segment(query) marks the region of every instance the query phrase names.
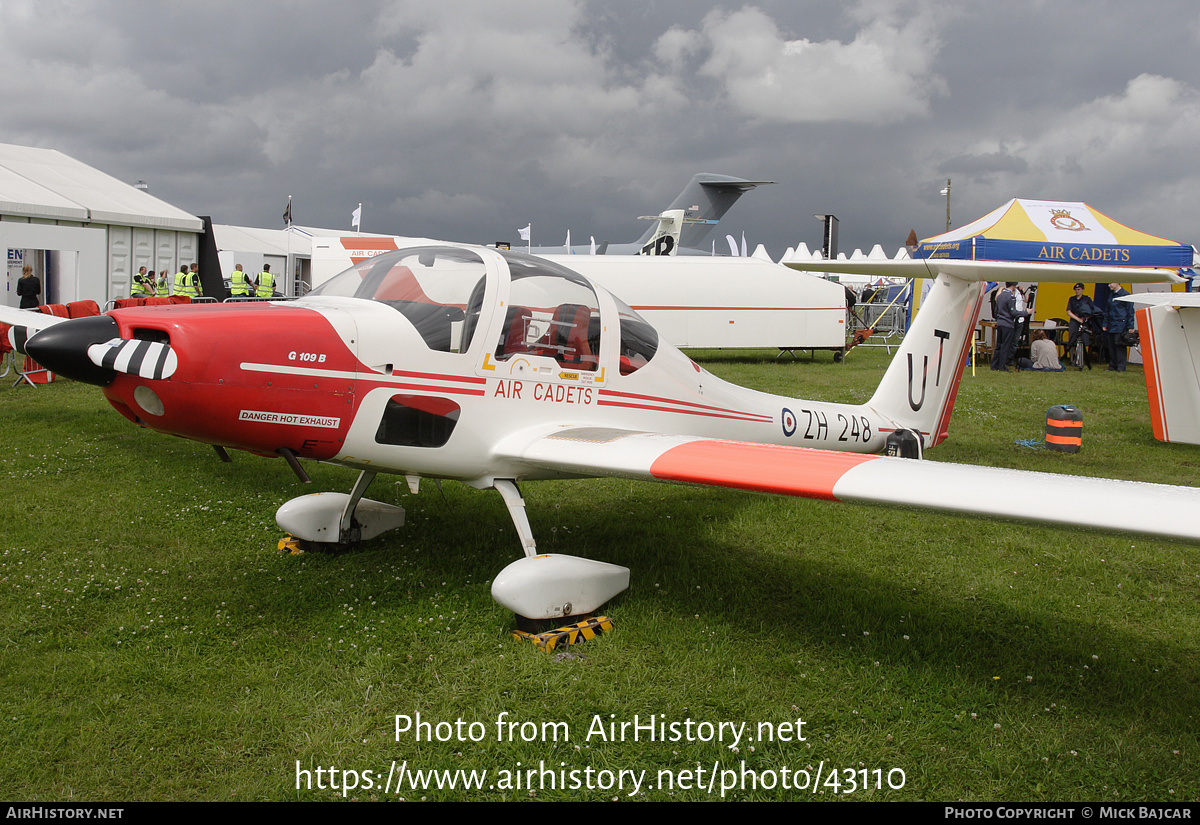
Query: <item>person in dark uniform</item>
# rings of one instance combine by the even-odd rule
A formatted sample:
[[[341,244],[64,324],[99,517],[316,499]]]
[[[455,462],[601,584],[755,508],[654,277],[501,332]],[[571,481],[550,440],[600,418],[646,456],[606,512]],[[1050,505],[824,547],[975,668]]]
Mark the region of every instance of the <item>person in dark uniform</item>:
[[[1127,364],[1127,343],[1124,337],[1134,329],[1134,311],[1131,303],[1115,300],[1129,294],[1119,283],[1112,283],[1108,285],[1112,292],[1105,315],[1104,330],[1109,348],[1109,371],[1125,372]]]
[[[1016,308],[1016,299],[1014,293],[1016,282],[1007,282],[1005,288],[997,294],[994,317],[996,325],[997,342],[991,366],[991,370],[1006,371],[1015,354],[1016,346],[1016,328],[1018,319],[1024,317],[1025,313],[1019,313]]]
[[[40,304],[41,283],[33,274],[32,265],[26,264],[23,268],[23,273],[17,284],[17,292],[20,297],[19,309],[36,309]]]
[[[1088,319],[1097,312],[1094,303],[1086,296],[1084,284],[1077,282],[1074,286],[1074,295],[1067,302],[1067,312],[1069,323],[1068,329],[1069,333],[1066,345],[1066,356],[1069,360],[1078,340],[1082,339],[1085,355],[1085,362],[1089,370],[1091,369],[1090,359],[1086,353],[1086,348],[1090,345]]]

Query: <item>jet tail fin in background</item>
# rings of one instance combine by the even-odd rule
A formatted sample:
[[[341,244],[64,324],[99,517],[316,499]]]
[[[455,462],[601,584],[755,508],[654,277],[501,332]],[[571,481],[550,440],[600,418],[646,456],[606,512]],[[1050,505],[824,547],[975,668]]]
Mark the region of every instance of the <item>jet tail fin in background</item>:
[[[744,193],[758,186],[772,184],[774,181],[752,181],[730,176],[707,173],[700,173],[695,175],[684,189],[664,211],[682,210],[685,217],[693,220],[684,224],[677,239],[677,246],[698,248],[711,229]],[[637,243],[643,248],[653,240],[658,227],[654,226],[645,232]]]
[[[685,217],[685,210],[679,209],[667,210],[656,216],[640,216],[639,219],[657,221],[657,227],[651,240],[641,248],[638,254],[650,256],[675,255],[678,247],[681,234],[684,228],[693,224],[704,224],[715,225],[718,220],[707,220]]]

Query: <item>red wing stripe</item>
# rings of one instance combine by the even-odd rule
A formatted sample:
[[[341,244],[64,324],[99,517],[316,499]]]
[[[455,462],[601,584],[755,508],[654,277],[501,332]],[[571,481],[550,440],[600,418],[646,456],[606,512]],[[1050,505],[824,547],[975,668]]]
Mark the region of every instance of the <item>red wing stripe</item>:
[[[833,492],[835,484],[851,469],[881,457],[793,447],[714,440],[704,440],[686,443],[667,450],[654,461],[651,467],[651,475],[656,479],[714,485],[757,491],[838,501]]]

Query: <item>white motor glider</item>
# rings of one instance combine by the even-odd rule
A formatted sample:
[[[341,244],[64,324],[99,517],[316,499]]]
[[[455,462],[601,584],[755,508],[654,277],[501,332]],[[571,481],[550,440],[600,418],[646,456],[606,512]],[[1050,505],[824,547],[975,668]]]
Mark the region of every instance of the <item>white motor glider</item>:
[[[403,474],[416,489],[420,478],[454,479],[502,494],[526,555],[495,576],[492,595],[520,615],[540,620],[591,612],[628,585],[628,569],[569,556],[539,556],[517,484],[522,480],[608,476],[711,485],[833,500],[871,502],[1200,540],[1200,489],[952,465],[878,455],[897,433],[917,452],[944,440],[986,279],[1029,280],[1028,265],[905,261],[936,281],[872,399],[859,406],[808,401],[752,391],[717,378],[660,338],[656,330],[612,294],[559,264],[513,252],[446,244],[401,249],[369,258],[295,302],[121,309],[99,317],[61,321],[29,335],[24,349],[52,371],[101,386],[112,405],[135,424],[211,444],[223,458],[231,448],[283,458],[303,477],[298,458],[326,461],[361,470],[351,493],[320,493],[291,500],[276,514],[280,526],[308,544],[347,545],[403,524],[402,508],[362,498],[376,473]],[[1092,280],[1166,280],[1171,272],[1088,267]],[[1080,267],[1037,265],[1038,280],[1080,280]],[[0,319],[34,330],[48,317],[7,309]]]

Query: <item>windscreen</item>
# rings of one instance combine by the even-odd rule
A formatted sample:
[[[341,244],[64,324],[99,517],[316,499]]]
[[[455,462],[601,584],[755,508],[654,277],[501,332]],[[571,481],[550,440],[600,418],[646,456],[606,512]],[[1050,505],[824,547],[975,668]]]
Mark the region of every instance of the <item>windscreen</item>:
[[[314,289],[309,295],[360,298],[379,302],[396,310],[414,326],[431,350],[465,352],[470,342],[469,330],[475,329],[470,313],[478,314],[480,301],[472,301],[473,291],[481,296],[487,268],[480,256],[470,250],[453,247],[420,247],[387,252],[365,260]]]

